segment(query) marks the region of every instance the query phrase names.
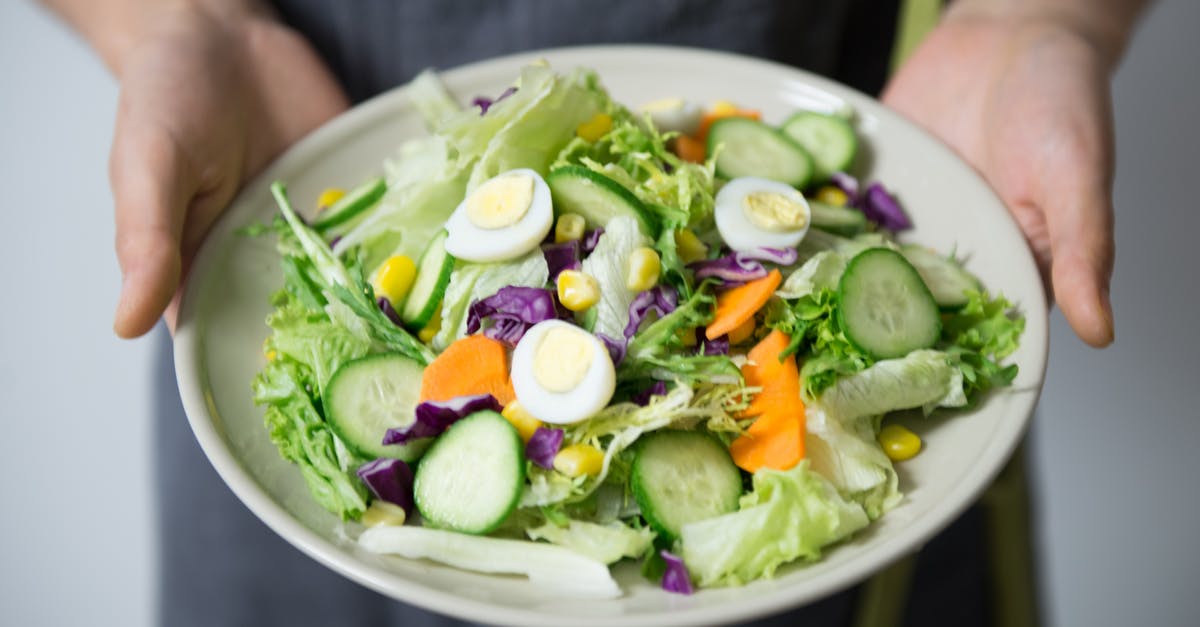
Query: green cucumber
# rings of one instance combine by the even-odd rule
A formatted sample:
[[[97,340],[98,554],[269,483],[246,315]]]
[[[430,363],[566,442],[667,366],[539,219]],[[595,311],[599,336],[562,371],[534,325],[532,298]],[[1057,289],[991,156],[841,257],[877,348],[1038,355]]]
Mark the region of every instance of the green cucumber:
[[[648,434],[639,440],[630,472],[631,489],[643,515],[652,527],[667,540],[673,541],[679,537],[683,526],[689,523],[736,511],[742,491],[741,473],[733,462],[727,449],[713,437],[696,431],[663,430]]]
[[[855,131],[848,120],[842,117],[810,111],[799,111],[791,116],[781,127],[782,132],[804,148],[812,157],[815,168],[815,179],[823,181],[828,179],[832,173],[849,171],[857,152],[858,142]]]
[[[925,282],[938,306],[944,310],[956,310],[966,305],[968,300],[967,291],[972,290],[978,291],[982,289],[981,282],[951,257],[942,256],[924,247],[914,244],[901,245],[900,252],[913,266]]]
[[[418,458],[427,446],[428,442],[413,442],[401,445],[385,445],[381,443],[388,429],[406,427],[415,420],[414,411],[419,398],[423,369],[419,363],[398,353],[388,353],[369,356],[343,364],[331,378],[326,390],[324,405],[327,421],[334,432],[349,448],[361,457],[369,459],[384,457],[413,461]]]
[[[899,358],[914,350],[931,347],[939,338],[941,331],[940,312],[929,289],[915,268],[899,252],[885,248],[870,248],[856,255],[848,264],[839,282],[837,297],[838,316],[844,333],[851,343],[875,359]]]
[[[450,280],[456,259],[444,250],[448,231],[443,230],[435,234],[418,261],[416,276],[409,293],[399,311],[401,319],[407,328],[415,332],[425,327],[436,313]]]
[[[808,199],[812,222],[812,226],[827,232],[848,237],[852,237],[866,230],[867,222],[865,214],[857,208],[827,204],[813,199]]]
[[[380,177],[369,180],[348,193],[320,213],[312,224],[313,228],[322,233],[350,221],[377,204],[387,191],[386,180]]]
[[[803,188],[811,181],[814,171],[814,165],[811,157],[803,147],[777,130],[757,120],[735,116],[718,119],[711,125],[707,140],[707,154],[712,155],[721,146],[715,165],[717,176],[729,180],[745,176],[753,176],[782,182],[797,188]]]
[[[656,240],[659,230],[658,220],[633,193],[612,179],[585,167],[569,165],[554,169],[546,178],[546,183],[550,187],[555,214],[574,213],[584,217],[588,228],[605,227],[612,218],[622,215],[632,216],[638,221],[641,231],[648,237]]]
[[[433,526],[473,534],[485,534],[499,526],[517,507],[524,486],[525,472],[524,445],[515,428],[497,412],[485,410],[470,415],[454,424],[436,440],[417,468],[414,480],[414,500],[423,518]]]

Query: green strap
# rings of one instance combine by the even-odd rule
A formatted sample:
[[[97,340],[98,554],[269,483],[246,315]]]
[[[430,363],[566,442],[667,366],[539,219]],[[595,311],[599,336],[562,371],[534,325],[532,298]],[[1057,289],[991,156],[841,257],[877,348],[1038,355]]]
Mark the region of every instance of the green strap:
[[[936,25],[940,17],[943,4],[942,0],[902,0],[896,34],[891,58],[890,69],[893,73],[907,59],[920,43]]]

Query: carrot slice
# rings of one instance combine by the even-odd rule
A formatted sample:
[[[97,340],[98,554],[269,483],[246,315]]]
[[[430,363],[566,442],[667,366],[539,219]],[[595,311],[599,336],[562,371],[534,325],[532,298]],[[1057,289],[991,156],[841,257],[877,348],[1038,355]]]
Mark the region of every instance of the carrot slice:
[[[778,269],[773,269],[768,275],[724,292],[718,295],[715,315],[713,320],[706,329],[706,339],[713,340],[734,330],[754,316],[757,311],[763,307],[781,283],[782,276]]]
[[[775,329],[748,352],[742,372],[747,385],[761,388],[748,407],[739,414],[739,418],[756,418],[744,434],[731,442],[730,453],[736,465],[750,472],[766,467],[784,470],[794,466],[804,458],[804,425],[805,409],[800,396],[799,373],[794,354],[780,360],[780,356],[790,343],[790,337]]]
[[[424,369],[420,394],[420,401],[445,401],[461,396],[481,394],[491,394],[504,406],[516,398],[510,376],[507,351],[503,343],[481,335],[472,335],[455,341]]]
[[[675,154],[685,161],[696,163],[704,163],[706,156],[706,143],[692,136],[684,135],[680,135],[674,139],[673,147]]]

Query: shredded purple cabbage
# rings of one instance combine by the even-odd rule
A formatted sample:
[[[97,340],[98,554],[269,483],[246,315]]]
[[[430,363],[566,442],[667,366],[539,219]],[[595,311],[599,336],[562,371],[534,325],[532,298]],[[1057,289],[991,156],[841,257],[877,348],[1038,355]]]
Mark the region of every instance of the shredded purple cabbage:
[[[474,334],[482,328],[484,319],[490,320],[492,324],[483,331],[484,336],[515,346],[529,328],[540,322],[559,317],[553,292],[542,288],[507,286],[500,289],[496,294],[472,303],[468,311],[467,334]]]
[[[625,340],[632,338],[648,315],[653,312],[660,318],[674,311],[678,303],[678,294],[672,286],[660,284],[655,287],[638,294],[630,305],[629,310],[629,320],[624,331]]]
[[[475,412],[489,410],[498,412],[502,410],[500,403],[490,394],[462,396],[445,401],[428,401],[418,404],[415,410],[415,421],[406,427],[388,429],[382,441],[383,445],[402,444],[415,439],[434,437],[441,434],[453,423]]]
[[[580,243],[577,239],[559,244],[545,244],[541,248],[549,270],[549,281],[554,281],[562,270],[579,270],[581,265]]]
[[[730,341],[726,334],[712,340],[707,340],[706,336],[703,329],[697,328],[697,338],[702,346],[702,354],[707,356],[718,355],[729,355]]]
[[[789,266],[796,263],[799,257],[798,251],[794,248],[786,248],[782,249],[778,248],[761,247],[754,249],[741,251],[737,252],[744,258],[765,261],[783,266]]]
[[[619,366],[625,357],[627,349],[627,340],[619,340],[602,333],[595,333],[596,337],[603,343],[608,351],[614,366]]]
[[[794,264],[798,259],[798,252],[794,249],[763,248],[740,251],[733,251],[715,259],[704,260],[692,263],[688,267],[694,270],[696,279],[715,278],[721,279],[726,287],[765,277],[769,273],[760,261],[764,261],[786,266]]]
[[[399,314],[394,308],[386,297],[380,296],[376,301],[379,308],[386,316],[389,320],[397,326],[402,326],[402,321]]]
[[[843,172],[837,172],[830,175],[830,182],[846,194],[848,198],[852,200],[857,198],[859,194],[859,182],[855,177]]]
[[[525,450],[525,457],[542,468],[552,469],[554,459],[562,445],[565,432],[561,429],[554,429],[538,427],[526,445]]]
[[[480,107],[480,116],[486,114],[490,107],[499,102],[512,95],[517,91],[517,87],[509,87],[494,99],[483,96],[478,96],[472,100],[472,105]]]
[[[363,465],[358,468],[356,474],[377,498],[401,507],[405,510],[406,514],[411,515],[414,509],[413,492],[413,474],[411,468],[403,461],[397,459],[379,458]]]
[[[655,381],[650,387],[632,396],[630,401],[640,406],[646,406],[654,396],[662,396],[667,394],[667,388],[665,382],[661,381]]]
[[[911,228],[912,224],[910,220],[894,197],[889,193],[883,185],[877,182],[872,182],[867,188],[865,192],[858,200],[857,207],[861,209],[868,219],[891,231],[899,231]]]
[[[604,228],[596,228],[586,233],[582,242],[582,251],[584,255],[590,254],[598,244],[600,237],[604,232]]]
[[[666,569],[663,575],[661,585],[664,591],[680,594],[691,595],[693,591],[689,573],[682,559],[666,550],[661,550],[660,555],[666,563]]]

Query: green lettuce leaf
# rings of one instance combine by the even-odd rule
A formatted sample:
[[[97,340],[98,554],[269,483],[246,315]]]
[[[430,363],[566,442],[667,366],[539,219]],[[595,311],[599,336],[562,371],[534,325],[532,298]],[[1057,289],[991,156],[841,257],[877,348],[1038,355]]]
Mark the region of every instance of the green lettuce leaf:
[[[618,378],[623,381],[654,379],[668,381],[679,380],[693,386],[702,383],[741,383],[741,371],[728,356],[695,354],[694,349],[682,346],[681,335],[693,333],[695,328],[707,325],[712,319],[716,299],[711,293],[711,283],[706,282],[699,287],[688,300],[678,305],[673,312],[641,328],[628,343],[626,356],[618,370]]]
[[[769,302],[765,322],[766,327],[780,330],[790,336],[791,342],[785,354],[796,353],[801,362],[801,376],[805,398],[817,398],[840,378],[861,371],[872,363],[871,358],[851,344],[846,337],[836,314],[837,301],[835,288],[820,288],[789,303],[775,297]]]
[[[628,260],[636,249],[649,245],[650,241],[641,231],[636,220],[630,216],[619,216],[610,220],[592,253],[583,261],[582,271],[596,279],[600,290],[600,300],[593,306],[595,321],[592,331],[619,340],[624,338],[624,331],[629,319],[629,307],[637,294],[626,287]]]
[[[433,341],[435,348],[442,351],[452,342],[466,335],[467,315],[470,304],[478,300],[491,296],[505,286],[542,287],[549,281],[549,268],[539,247],[524,256],[510,261],[484,264],[458,261],[444,295],[441,313],[441,326]]]
[[[848,262],[847,258],[833,251],[821,251],[810,258],[790,275],[776,291],[775,295],[782,299],[793,300],[808,296],[820,290],[836,290],[840,279]]]
[[[867,525],[869,520],[862,507],[841,497],[836,488],[821,475],[810,469],[810,461],[806,460],[787,471],[761,469],[753,475],[753,491],[743,496],[738,511],[684,525],[681,533],[682,557],[692,577],[701,587],[721,585],[740,585],[762,578],[771,578],[779,566],[798,559],[816,560],[822,548],[847,537]]]
[[[828,412],[845,421],[871,416],[878,416],[892,411],[920,407],[927,413],[938,407],[960,407],[967,404],[961,371],[953,365],[951,358],[945,352],[925,349],[913,351],[901,358],[882,360],[855,374],[840,378],[820,396],[821,403]]]
[[[844,420],[825,411],[819,403],[809,403],[805,408],[805,423],[806,427],[805,456],[810,462],[812,470],[820,474],[830,481],[844,498],[860,504],[873,521],[899,503],[903,497],[898,488],[898,477],[893,465],[878,443],[872,417],[866,416],[856,419]]]
[[[317,395],[322,396],[331,377],[344,363],[367,355],[371,347],[371,342],[356,331],[336,322],[323,312],[309,310],[289,295],[266,320],[274,332],[267,341],[267,348],[302,364],[314,373]],[[357,319],[347,321],[354,325]]]
[[[952,362],[961,372],[965,393],[972,403],[992,388],[1010,385],[1016,376],[1018,369],[1016,363],[1004,366],[999,363],[1016,349],[1025,327],[1025,319],[1014,311],[1011,303],[1002,296],[990,299],[986,292],[968,291],[968,303],[943,323],[943,338]]]
[[[543,540],[562,546],[592,559],[608,564],[614,563],[623,558],[634,558],[642,556],[651,548],[655,535],[648,526],[636,529],[619,522],[601,524],[585,521],[569,519],[564,526],[549,521],[539,526],[526,529],[526,533],[531,540]]]

